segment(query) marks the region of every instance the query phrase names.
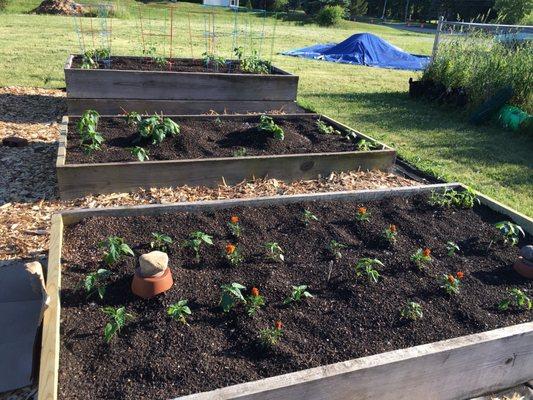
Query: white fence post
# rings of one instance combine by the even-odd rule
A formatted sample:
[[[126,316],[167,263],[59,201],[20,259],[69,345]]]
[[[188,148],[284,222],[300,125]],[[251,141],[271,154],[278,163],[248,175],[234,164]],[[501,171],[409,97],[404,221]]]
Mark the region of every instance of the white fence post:
[[[437,27],[437,31],[435,37],[433,46],[431,62],[434,60],[438,49],[440,35],[444,21],[444,17],[442,15],[439,19]]]

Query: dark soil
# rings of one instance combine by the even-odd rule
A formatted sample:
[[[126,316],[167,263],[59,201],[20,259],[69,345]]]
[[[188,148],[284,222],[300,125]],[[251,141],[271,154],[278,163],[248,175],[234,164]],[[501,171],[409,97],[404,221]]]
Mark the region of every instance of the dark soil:
[[[422,98],[459,107],[465,107],[468,103],[468,96],[466,92],[463,88],[456,88],[450,89],[441,83],[430,80],[413,81],[411,77],[409,80],[409,95],[413,98]]]
[[[152,58],[146,57],[110,57],[110,59],[99,62],[99,69],[125,70],[144,71],[163,71],[186,72],[223,73],[228,73],[251,74],[242,70],[238,61],[227,61],[224,66],[206,65],[203,59],[187,59],[173,58],[168,60],[171,61],[164,66],[158,65]],[[82,62],[82,57],[78,55],[74,57],[72,64],[72,68],[81,68]],[[274,68],[269,75],[283,75]]]
[[[175,213],[158,216],[99,218],[87,219],[64,230],[61,341],[59,387],[59,399],[160,399],[200,392],[304,369],[530,321],[533,315],[531,311],[499,311],[496,304],[505,297],[507,288],[520,287],[531,295],[533,283],[520,278],[510,267],[518,255],[518,248],[503,245],[499,234],[492,224],[505,218],[482,206],[474,210],[438,209],[428,205],[426,198],[390,199],[364,204],[373,215],[367,223],[355,222],[353,218],[360,204],[339,202],[315,202],[255,208],[238,208],[197,214]],[[174,243],[168,251],[175,284],[170,291],[151,300],[142,300],[131,294],[130,285],[137,258],[129,257],[110,268],[114,272],[104,300],[88,300],[80,286],[86,274],[104,266],[98,242],[111,235],[121,236],[131,245],[137,256],[148,251],[152,232],[162,232],[173,237]],[[246,294],[255,285],[266,298],[266,304],[255,316],[249,317],[241,307],[224,316],[218,305],[221,284],[239,282],[247,287]],[[101,335],[106,321],[101,306],[124,306],[136,316],[108,346]],[[240,217],[243,234],[238,243],[245,258],[243,266],[229,267],[222,255],[226,243],[233,241],[226,224],[232,214]],[[201,264],[195,265],[191,253],[179,247],[190,233],[199,229],[214,236],[214,246],[203,248]],[[376,285],[356,277],[352,266],[362,257],[378,257],[385,265],[379,268],[382,277]],[[263,349],[258,342],[258,330],[272,326],[277,319],[284,323],[283,336],[278,345],[270,350]],[[188,299],[193,313],[187,326],[167,318],[166,307],[180,299]],[[452,296],[445,294],[437,279],[442,273],[465,273],[460,293]],[[292,285],[306,284],[315,298],[289,306],[282,305]],[[409,300],[420,302],[425,316],[415,323],[401,320],[398,309]],[[421,273],[410,260],[410,255],[423,246],[432,248],[433,262]],[[286,263],[265,261],[263,243],[275,240],[285,250]],[[331,258],[326,248],[331,239],[347,244],[342,259],[334,264],[329,282],[327,278]],[[382,231],[391,223],[398,225],[398,241],[390,247],[382,238]],[[307,208],[321,220],[306,228],[298,219]],[[444,244],[452,239],[462,248],[457,255],[447,256]]]
[[[259,116],[227,117],[188,117],[173,119],[182,127],[179,136],[167,138],[160,144],[153,145],[149,142],[137,142],[139,136],[136,128],[128,125],[124,117],[100,118],[97,130],[106,138],[102,150],[87,154],[82,147],[80,137],[76,129],[77,119],[69,123],[67,147],[67,163],[73,164],[138,161],[128,149],[139,144],[148,150],[150,160],[171,160],[228,157],[234,156],[236,151],[244,147],[247,156],[356,151],[356,143],[338,135],[326,135],[319,132],[316,125],[317,115],[290,117],[277,116],[273,119],[285,131],[285,139],[281,141],[273,139],[271,135],[258,129]]]

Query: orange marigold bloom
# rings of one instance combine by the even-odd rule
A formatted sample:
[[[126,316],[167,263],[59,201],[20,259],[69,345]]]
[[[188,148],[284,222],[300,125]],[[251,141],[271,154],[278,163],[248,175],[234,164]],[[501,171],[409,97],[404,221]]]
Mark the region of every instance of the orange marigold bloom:
[[[281,330],[283,327],[283,325],[281,321],[276,321],[275,324],[275,329],[277,330]]]
[[[456,273],[457,278],[459,279],[463,279],[464,275],[464,273],[460,271]]]
[[[455,279],[452,275],[448,275],[448,281],[450,284],[454,284],[455,283]]]
[[[231,216],[230,221],[233,224],[237,224],[239,221],[239,217],[237,216]]]
[[[233,244],[230,243],[226,245],[226,252],[229,256],[229,254],[233,254],[235,252],[236,248],[237,247]]]
[[[258,297],[260,293],[259,294],[259,289],[255,287],[254,286],[251,290],[251,295],[254,297]]]
[[[358,209],[358,213],[362,215],[366,214],[367,212],[367,208],[365,207],[359,207]]]
[[[396,232],[397,230],[397,229],[396,225],[392,224],[389,227],[389,231],[392,232]]]
[[[425,257],[429,257],[431,253],[431,250],[429,248],[425,248],[423,251],[423,256]]]

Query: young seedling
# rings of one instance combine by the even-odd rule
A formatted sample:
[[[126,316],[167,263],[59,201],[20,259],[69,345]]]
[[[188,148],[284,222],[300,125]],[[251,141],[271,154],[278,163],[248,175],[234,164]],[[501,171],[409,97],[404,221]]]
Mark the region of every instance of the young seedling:
[[[208,67],[213,66],[216,71],[225,66],[227,62],[225,58],[221,56],[218,56],[214,54],[206,52],[205,51],[202,55],[204,63],[207,69]]]
[[[357,210],[355,217],[356,220],[360,222],[364,222],[369,220],[371,216],[371,214],[367,209],[366,207],[359,207]]]
[[[138,126],[139,123],[141,123],[142,119],[141,115],[137,112],[133,111],[128,113],[127,112],[126,117],[127,123],[131,126]]]
[[[246,289],[246,287],[238,283],[233,282],[235,283],[227,284],[221,286],[222,292],[221,298],[219,303],[222,308],[224,313],[227,313],[237,305],[240,303],[246,304],[246,301],[241,291]]]
[[[373,266],[385,266],[380,260],[376,259],[366,258],[361,258],[355,266],[356,277],[360,277],[364,274],[370,283],[377,283],[381,275],[379,273]]]
[[[384,236],[387,241],[392,244],[396,243],[397,239],[397,229],[396,225],[392,224],[390,224],[389,227],[384,230]]]
[[[400,314],[403,319],[407,319],[413,321],[423,318],[423,314],[422,307],[419,303],[412,301],[408,301],[405,305],[400,311]]]
[[[260,118],[259,130],[266,132],[271,134],[273,138],[280,141],[284,140],[284,132],[282,128],[276,124],[272,118],[268,116],[263,114]]]
[[[415,253],[411,255],[411,261],[413,261],[419,270],[423,270],[424,269],[426,265],[430,263],[432,259],[431,256],[431,251],[428,247],[423,249],[419,248]]]
[[[150,117],[142,119],[140,123],[138,123],[138,131],[141,140],[147,140],[154,144],[160,144],[166,137],[179,135],[180,131],[180,126],[175,122],[172,119],[156,114]]]
[[[374,149],[375,146],[372,142],[365,139],[361,139],[357,144],[357,150],[362,151],[369,151],[373,149]]]
[[[149,152],[145,149],[139,146],[135,146],[129,149],[132,156],[136,157],[140,162],[145,162],[143,161],[149,160]]]
[[[247,155],[247,151],[245,147],[241,147],[239,148],[233,152],[233,157],[245,157]]]
[[[188,325],[186,318],[192,314],[192,313],[188,305],[188,299],[184,299],[177,301],[179,302],[170,305],[167,309],[167,315],[168,315],[175,320],[187,325]]]
[[[244,52],[242,47],[238,47],[234,49],[234,52],[240,62],[241,71],[245,72],[257,74],[268,74],[271,68],[270,62],[262,60],[259,57],[256,50],[253,50],[251,55],[246,57],[243,56]]]
[[[518,244],[520,235],[525,237],[525,233],[522,227],[509,221],[503,221],[495,224],[495,227],[499,230],[503,237],[504,244],[514,246]]]
[[[169,65],[169,60],[165,57],[157,54],[156,49],[155,47],[150,47],[150,48],[144,51],[145,56],[151,58],[154,63],[161,69],[163,69]]]
[[[459,293],[461,282],[464,276],[463,272],[457,272],[456,277],[451,274],[442,274],[440,279],[441,283],[441,287],[447,294],[451,295]]]
[[[111,272],[106,269],[99,269],[95,272],[91,273],[87,275],[84,281],[84,286],[87,293],[87,298],[88,298],[95,294],[98,294],[99,298],[103,299],[105,294],[106,288],[106,282],[107,278],[111,275]]]
[[[202,245],[205,244],[209,245],[213,245],[212,236],[209,235],[201,231],[195,231],[190,234],[188,239],[183,243],[183,247],[187,248],[188,247],[194,251],[195,255],[195,260],[198,264],[200,261],[200,250]]]
[[[268,348],[272,347],[277,345],[283,333],[283,325],[281,321],[276,321],[273,328],[265,328],[260,330],[259,338],[261,343],[263,347]]]
[[[282,248],[281,248],[277,242],[268,242],[265,244],[265,248],[267,253],[267,257],[274,261],[277,261],[284,262],[284,257]]]
[[[84,69],[97,69],[99,66],[99,62],[110,58],[110,50],[105,48],[97,49],[88,50],[83,54],[81,68]]]
[[[152,235],[152,241],[150,242],[150,246],[152,249],[164,252],[168,252],[168,247],[174,242],[170,236],[160,233],[154,232],[150,235]]]
[[[473,189],[469,188],[462,191],[457,191],[453,189],[446,189],[441,193],[433,191],[430,196],[429,203],[434,206],[445,207],[449,207],[453,206],[461,208],[472,208],[475,204],[480,202],[476,194]]]
[[[300,285],[298,286],[292,286],[292,291],[290,295],[284,300],[284,304],[289,304],[295,302],[299,302],[305,299],[314,297],[311,293],[307,291],[308,286],[306,285]]]
[[[302,221],[306,227],[313,221],[319,221],[318,217],[315,215],[310,211],[306,209],[303,212],[302,217]]]
[[[225,257],[228,262],[233,266],[239,266],[243,261],[243,257],[237,245],[230,243],[228,243],[225,248]]]
[[[116,263],[124,256],[135,256],[133,251],[128,244],[125,243],[124,239],[116,236],[109,236],[106,240],[99,243],[99,246],[107,249],[104,253],[104,262],[109,265],[112,265]]]
[[[498,308],[503,311],[507,310],[512,306],[516,307],[517,309],[528,310],[532,309],[533,305],[532,299],[527,296],[521,289],[513,288],[509,290],[508,289],[509,297],[505,299],[498,304]]]
[[[127,321],[135,319],[133,315],[129,313],[127,313],[124,307],[117,308],[111,307],[106,307],[101,310],[110,317],[110,321],[106,325],[104,329],[104,339],[108,344],[112,339],[125,325]]]
[[[454,242],[452,241],[448,241],[446,244],[446,248],[448,256],[453,256],[457,253],[456,252],[460,251],[460,249],[458,245]]]
[[[234,215],[235,216],[231,216],[230,220],[227,224],[228,227],[231,233],[235,238],[239,238],[241,236],[242,232],[242,228],[239,222],[240,222],[239,217]]]
[[[320,119],[316,120],[316,125],[320,133],[326,135],[339,135],[342,133],[334,128],[334,127],[327,124]]]
[[[100,115],[97,111],[93,110],[86,110],[82,115],[79,120],[77,126],[78,131],[81,137],[81,143],[84,150],[88,153],[101,149],[101,146],[104,141],[103,136],[97,132],[97,127]]]
[[[328,245],[328,250],[329,252],[332,256],[335,261],[337,261],[341,259],[342,258],[342,254],[341,250],[342,250],[348,247],[347,245],[339,242],[335,240],[331,240],[329,244]]]
[[[247,297],[246,302],[246,307],[248,315],[251,316],[255,314],[265,303],[264,297],[260,295],[259,289],[255,287],[253,287],[251,291],[251,294]]]

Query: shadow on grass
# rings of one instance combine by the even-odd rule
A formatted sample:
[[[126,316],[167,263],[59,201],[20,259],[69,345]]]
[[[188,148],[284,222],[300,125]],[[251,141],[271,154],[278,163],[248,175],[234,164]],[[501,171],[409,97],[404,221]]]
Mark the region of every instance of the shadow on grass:
[[[407,93],[393,92],[391,93],[353,93],[331,94],[312,94],[305,97],[315,103],[320,102],[319,108],[326,113],[331,110],[356,121],[360,121],[363,126],[371,125],[379,128],[378,137],[386,141],[395,141],[398,137],[409,143],[408,147],[431,157],[437,155],[441,158],[480,168],[484,166],[517,166],[533,169],[533,141],[524,134],[506,131],[493,121],[484,126],[473,126],[467,122],[468,112],[443,105],[411,99]],[[522,184],[531,183],[533,177],[527,174],[506,176],[504,184]],[[358,129],[357,122],[353,128]]]

